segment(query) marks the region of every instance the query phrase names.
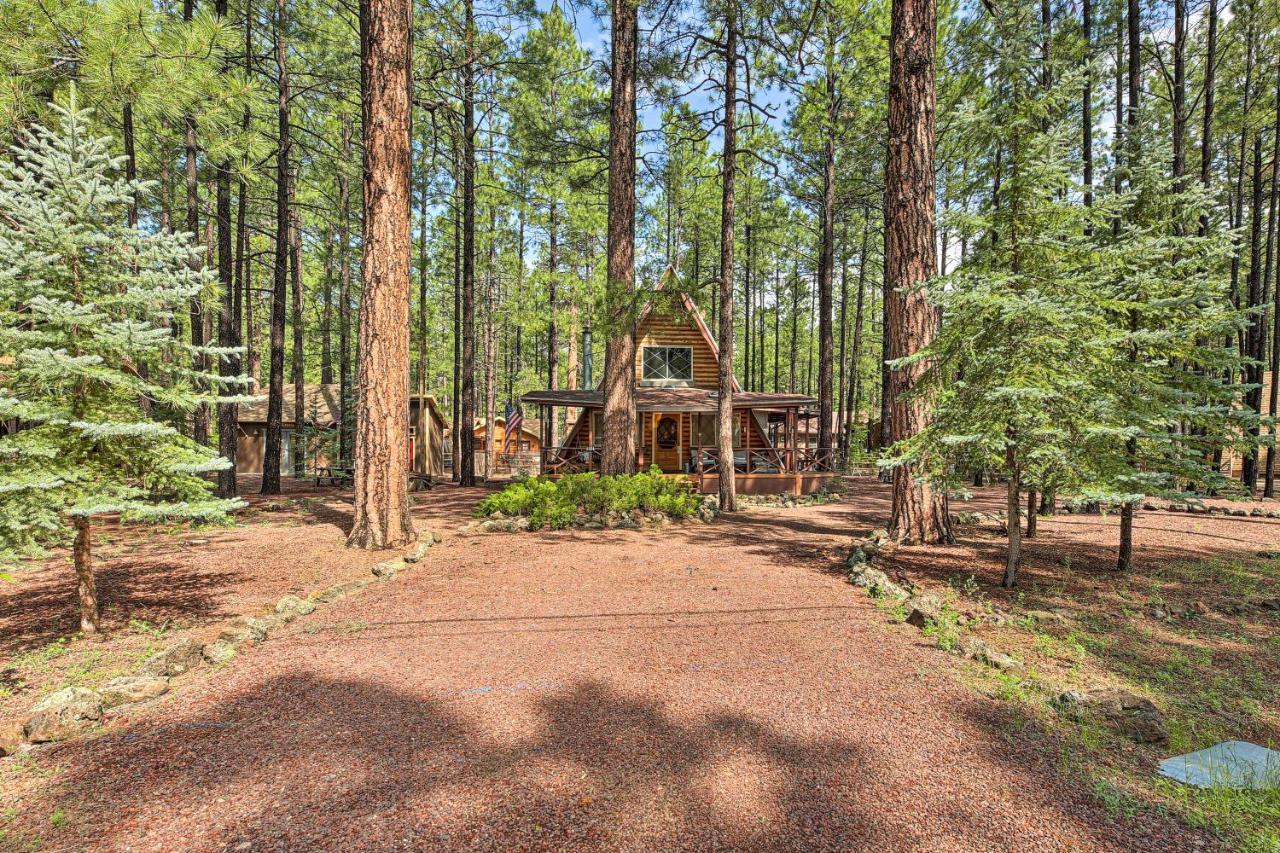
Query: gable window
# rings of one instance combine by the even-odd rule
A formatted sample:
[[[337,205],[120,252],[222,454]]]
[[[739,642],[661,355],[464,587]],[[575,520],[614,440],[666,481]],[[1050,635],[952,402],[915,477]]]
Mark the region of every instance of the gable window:
[[[642,381],[649,384],[660,385],[673,385],[691,382],[693,378],[692,361],[692,348],[683,346],[644,346],[642,350]]]

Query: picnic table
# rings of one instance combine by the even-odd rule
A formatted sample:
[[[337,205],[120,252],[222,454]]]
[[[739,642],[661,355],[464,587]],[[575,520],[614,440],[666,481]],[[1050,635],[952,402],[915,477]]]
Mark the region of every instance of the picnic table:
[[[337,486],[352,484],[355,473],[351,467],[332,466],[316,466],[314,473],[314,481],[316,486],[325,485]]]
[[[313,478],[316,486],[326,485],[335,486],[352,485],[354,477],[354,472],[352,468],[339,466],[315,466]],[[431,475],[426,473],[410,472],[408,476],[408,487],[410,491],[430,490],[434,485]]]

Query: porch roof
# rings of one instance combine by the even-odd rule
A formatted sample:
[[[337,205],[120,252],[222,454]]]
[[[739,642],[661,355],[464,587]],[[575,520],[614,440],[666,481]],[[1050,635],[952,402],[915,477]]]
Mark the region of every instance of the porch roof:
[[[671,388],[637,387],[635,391],[636,409],[640,412],[716,412],[718,405],[718,392],[700,388]],[[522,403],[582,408],[602,408],[602,394],[599,389],[585,390],[556,389],[531,392],[522,396]],[[761,409],[796,408],[816,404],[816,398],[802,394],[751,392],[736,392],[733,396],[733,408],[738,409]]]

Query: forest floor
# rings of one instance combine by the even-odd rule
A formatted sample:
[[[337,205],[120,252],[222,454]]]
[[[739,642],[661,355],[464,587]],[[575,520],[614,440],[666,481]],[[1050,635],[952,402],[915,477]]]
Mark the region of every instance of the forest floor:
[[[481,491],[444,486],[416,497],[415,523],[444,535],[420,565],[294,622],[223,666],[183,677],[157,702],[116,709],[98,732],[0,762],[0,849],[482,849],[621,848],[1155,850],[1267,848],[1280,832],[1280,803],[1274,795],[1194,794],[1154,779],[1158,759],[1226,738],[1280,742],[1280,651],[1277,614],[1250,605],[1280,596],[1280,560],[1258,554],[1280,547],[1280,520],[1142,512],[1137,523],[1138,566],[1122,576],[1113,571],[1116,518],[1069,514],[1041,520],[1017,591],[1001,591],[1002,542],[993,523],[964,527],[954,547],[897,549],[884,569],[946,596],[955,615],[999,611],[1011,616],[1002,627],[970,628],[949,620],[925,634],[845,580],[843,562],[853,539],[886,522],[889,491],[872,480],[858,480],[839,503],[789,509],[757,508],[715,522],[633,530],[474,534],[461,532]],[[205,638],[232,615],[267,611],[277,598],[366,575],[382,555],[346,551],[349,494],[300,487],[280,498],[254,500],[235,528],[105,531],[98,538],[107,640],[77,638],[73,582],[63,556],[21,574],[0,600],[0,717],[19,715],[43,694],[65,684],[93,685],[128,669],[151,649],[187,634]],[[1054,711],[1054,690],[1121,685],[1151,698],[1169,719],[1170,742],[1142,746]],[[1035,679],[1009,677],[939,651],[970,631],[1021,659]],[[998,510],[1001,496],[992,489],[956,509]]]

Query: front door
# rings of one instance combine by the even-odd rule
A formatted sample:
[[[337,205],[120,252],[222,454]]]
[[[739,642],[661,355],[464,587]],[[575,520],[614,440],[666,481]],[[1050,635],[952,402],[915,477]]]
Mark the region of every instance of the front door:
[[[678,415],[660,414],[655,416],[652,453],[654,461],[662,471],[669,473],[677,473],[681,471],[680,445],[681,447],[680,425]]]

